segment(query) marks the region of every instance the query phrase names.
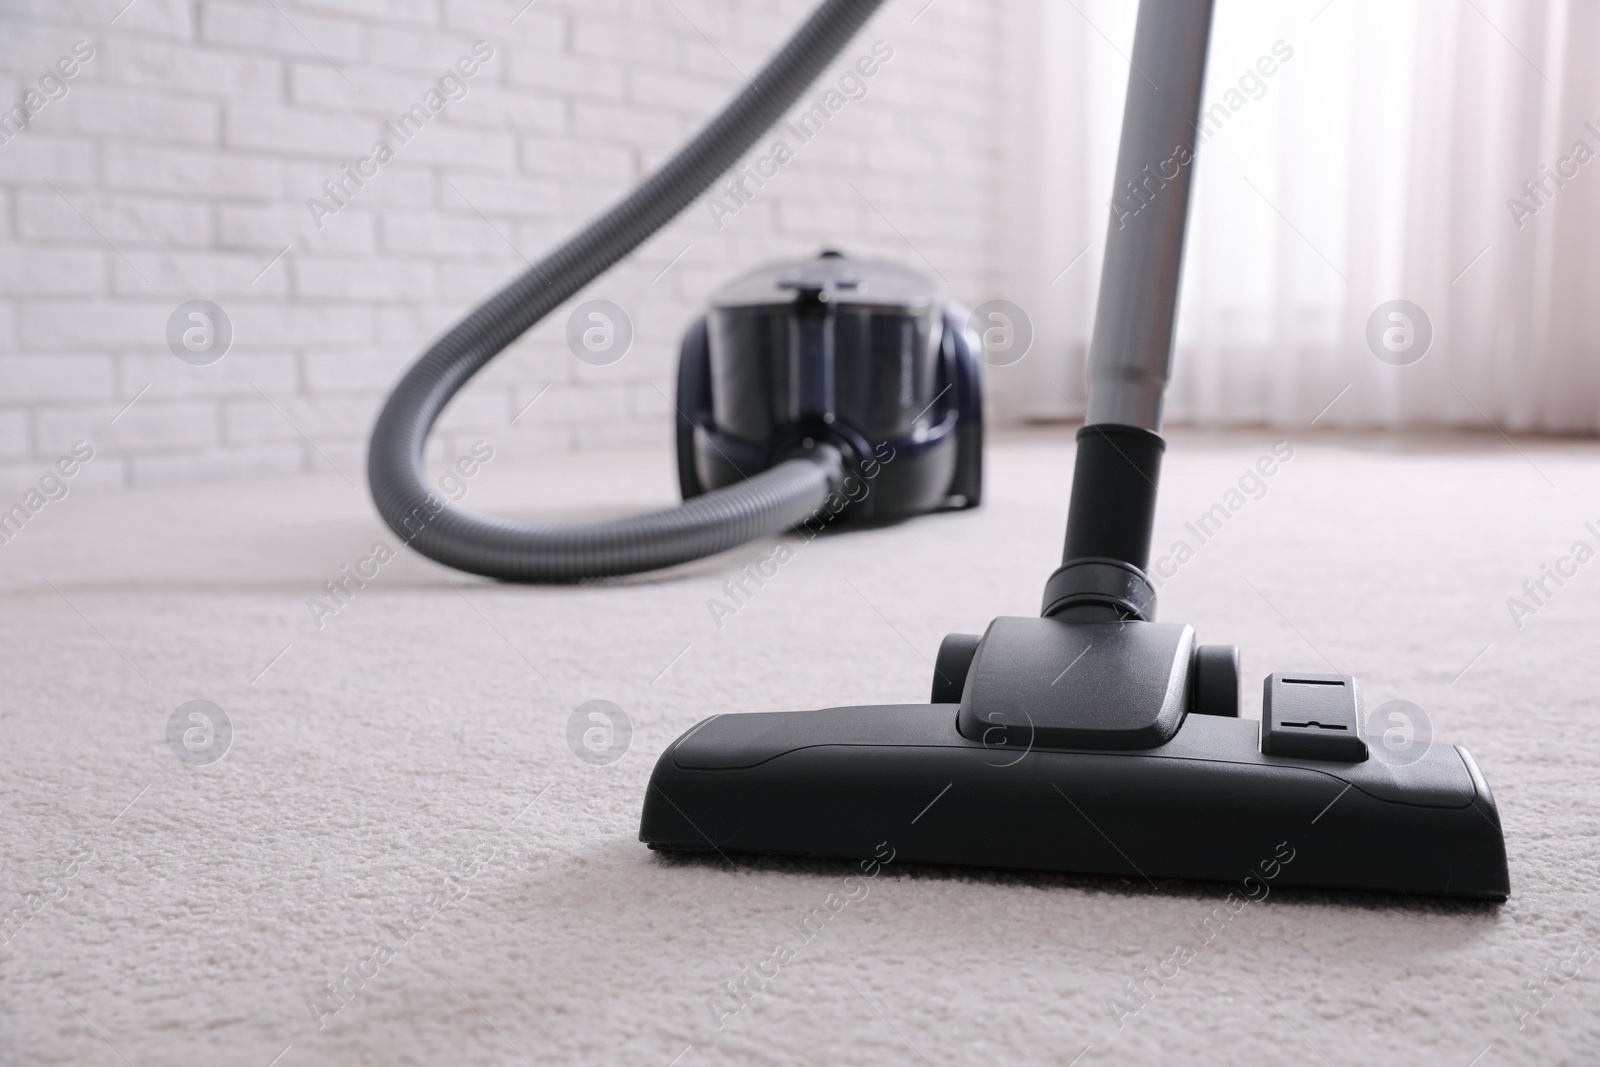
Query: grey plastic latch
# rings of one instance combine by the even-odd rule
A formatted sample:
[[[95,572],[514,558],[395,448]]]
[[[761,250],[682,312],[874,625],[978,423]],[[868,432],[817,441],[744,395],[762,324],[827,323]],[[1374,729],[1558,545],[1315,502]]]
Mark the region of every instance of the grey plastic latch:
[[[1369,757],[1362,730],[1360,689],[1354,677],[1334,674],[1278,673],[1265,678],[1260,750],[1267,755],[1361,763]]]

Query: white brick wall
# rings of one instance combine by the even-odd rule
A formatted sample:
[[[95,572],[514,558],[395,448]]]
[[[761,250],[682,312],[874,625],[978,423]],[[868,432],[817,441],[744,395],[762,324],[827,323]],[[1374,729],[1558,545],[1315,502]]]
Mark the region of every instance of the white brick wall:
[[[96,480],[126,484],[337,468],[361,485],[366,435],[387,389],[428,340],[646,175],[734,92],[810,9],[812,0],[534,0],[320,0],[133,0],[1,0],[0,69],[7,103],[22,100],[80,40],[95,52],[0,152],[0,486],[24,485],[79,438],[94,442]],[[893,0],[846,51],[850,63],[883,39],[895,55],[825,130],[721,229],[703,200],[580,298],[607,297],[633,317],[636,341],[626,359],[605,368],[581,364],[564,347],[564,309],[512,347],[446,412],[434,449],[453,452],[484,435],[508,455],[626,442],[668,444],[671,377],[679,335],[715,284],[763,260],[835,244],[939,270],[954,296],[972,303],[996,295],[1002,9],[982,0]],[[207,368],[181,363],[165,346],[167,317],[191,298],[222,305],[235,329],[230,354]],[[495,50],[457,98],[406,144],[382,132],[481,39]],[[397,154],[318,230],[306,203],[383,136]],[[548,392],[512,426],[512,417],[549,384]]]

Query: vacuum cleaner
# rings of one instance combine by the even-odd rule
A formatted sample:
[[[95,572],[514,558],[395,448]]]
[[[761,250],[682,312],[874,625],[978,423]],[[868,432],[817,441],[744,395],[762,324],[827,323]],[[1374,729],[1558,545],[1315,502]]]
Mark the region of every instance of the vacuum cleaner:
[[[1090,359],[1087,420],[1079,433],[1062,565],[1046,579],[1039,616],[995,618],[981,634],[950,634],[938,649],[929,703],[712,716],[677,739],[658,757],[644,801],[639,838],[652,849],[866,860],[890,850],[896,861],[1114,876],[1257,882],[1504,900],[1510,887],[1498,810],[1484,777],[1464,748],[1420,741],[1399,758],[1365,730],[1362,688],[1353,676],[1287,671],[1267,676],[1260,722],[1238,716],[1239,655],[1231,645],[1199,645],[1190,625],[1156,621],[1156,592],[1146,572],[1164,442],[1161,435],[1212,0],[1143,0],[1139,8],[1115,185],[1142,205],[1111,220]],[[840,384],[849,261],[782,265],[737,285],[688,336],[678,378],[680,507],[616,522],[565,528],[467,515],[431,497],[420,462],[427,431],[449,398],[500,350],[666,223],[725,172],[782,115],[879,6],[880,0],[825,0],[733,102],[640,188],[447,332],[403,377],[376,424],[368,466],[374,500],[389,526],[426,555],[460,569],[512,580],[555,581],[667,566],[791,527],[840,492],[877,432],[938,451],[894,505],[912,510],[977,501],[974,431],[975,383],[960,384],[972,363],[946,310],[937,345],[913,327],[897,351],[926,364],[895,379],[927,412],[899,397],[893,415],[855,407]],[[908,318],[918,295],[904,290],[883,322]],[[894,283],[861,266],[862,286]]]
[[[982,407],[978,363],[961,307],[940,301],[933,280],[921,273],[887,261],[855,260],[829,248],[813,260],[794,260],[768,265],[726,284],[711,297],[709,310],[686,333],[680,353],[675,404],[678,475],[684,501],[741,484],[752,472],[769,470],[787,457],[812,455],[825,446],[838,453],[845,472],[836,508],[822,508],[813,523],[884,521],[936,510],[976,507],[982,495]]]

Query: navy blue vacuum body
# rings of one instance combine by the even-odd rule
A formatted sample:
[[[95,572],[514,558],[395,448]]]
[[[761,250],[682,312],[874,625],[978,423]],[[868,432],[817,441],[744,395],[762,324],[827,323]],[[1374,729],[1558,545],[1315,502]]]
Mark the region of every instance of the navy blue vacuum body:
[[[838,450],[848,475],[841,494],[848,502],[837,518],[844,523],[895,519],[944,508],[971,508],[981,502],[983,425],[979,367],[961,309],[940,300],[931,279],[904,266],[827,251],[815,259],[786,261],[759,268],[723,286],[684,337],[678,366],[676,439],[679,482],[684,500],[732,486],[791,457],[807,455],[824,443]]]

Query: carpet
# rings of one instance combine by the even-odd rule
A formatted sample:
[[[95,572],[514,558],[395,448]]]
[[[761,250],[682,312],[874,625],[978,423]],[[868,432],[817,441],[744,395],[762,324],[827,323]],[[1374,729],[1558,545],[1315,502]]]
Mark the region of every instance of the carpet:
[[[447,571],[406,551],[376,519],[357,474],[124,491],[77,484],[0,547],[4,688],[0,692],[0,1059],[11,1064],[646,1064],[1265,1063],[1592,1064],[1600,1061],[1597,755],[1600,589],[1600,445],[1484,437],[1174,432],[1156,533],[1162,619],[1190,621],[1203,641],[1243,647],[1245,715],[1259,716],[1261,676],[1274,669],[1341,670],[1362,677],[1369,704],[1407,698],[1425,711],[1435,736],[1467,746],[1494,788],[1504,822],[1514,891],[1503,906],[1282,888],[1242,909],[1180,968],[1166,963],[1229,892],[1217,885],[883,865],[777,973],[746,998],[727,998],[815,908],[846,888],[847,863],[661,857],[636,841],[641,799],[653,760],[672,739],[711,713],[925,700],[938,640],[1002,614],[1032,614],[1059,554],[1072,461],[1071,429],[1047,428],[993,439],[984,507],[796,544],[773,578],[734,605],[723,583],[775,551],[773,540],[653,576],[562,588],[508,587]],[[457,486],[468,508],[570,521],[672,502],[670,457],[661,449],[488,462]],[[1220,502],[1227,514],[1197,538],[1190,525]],[[1284,437],[1270,478],[1249,476]]]

